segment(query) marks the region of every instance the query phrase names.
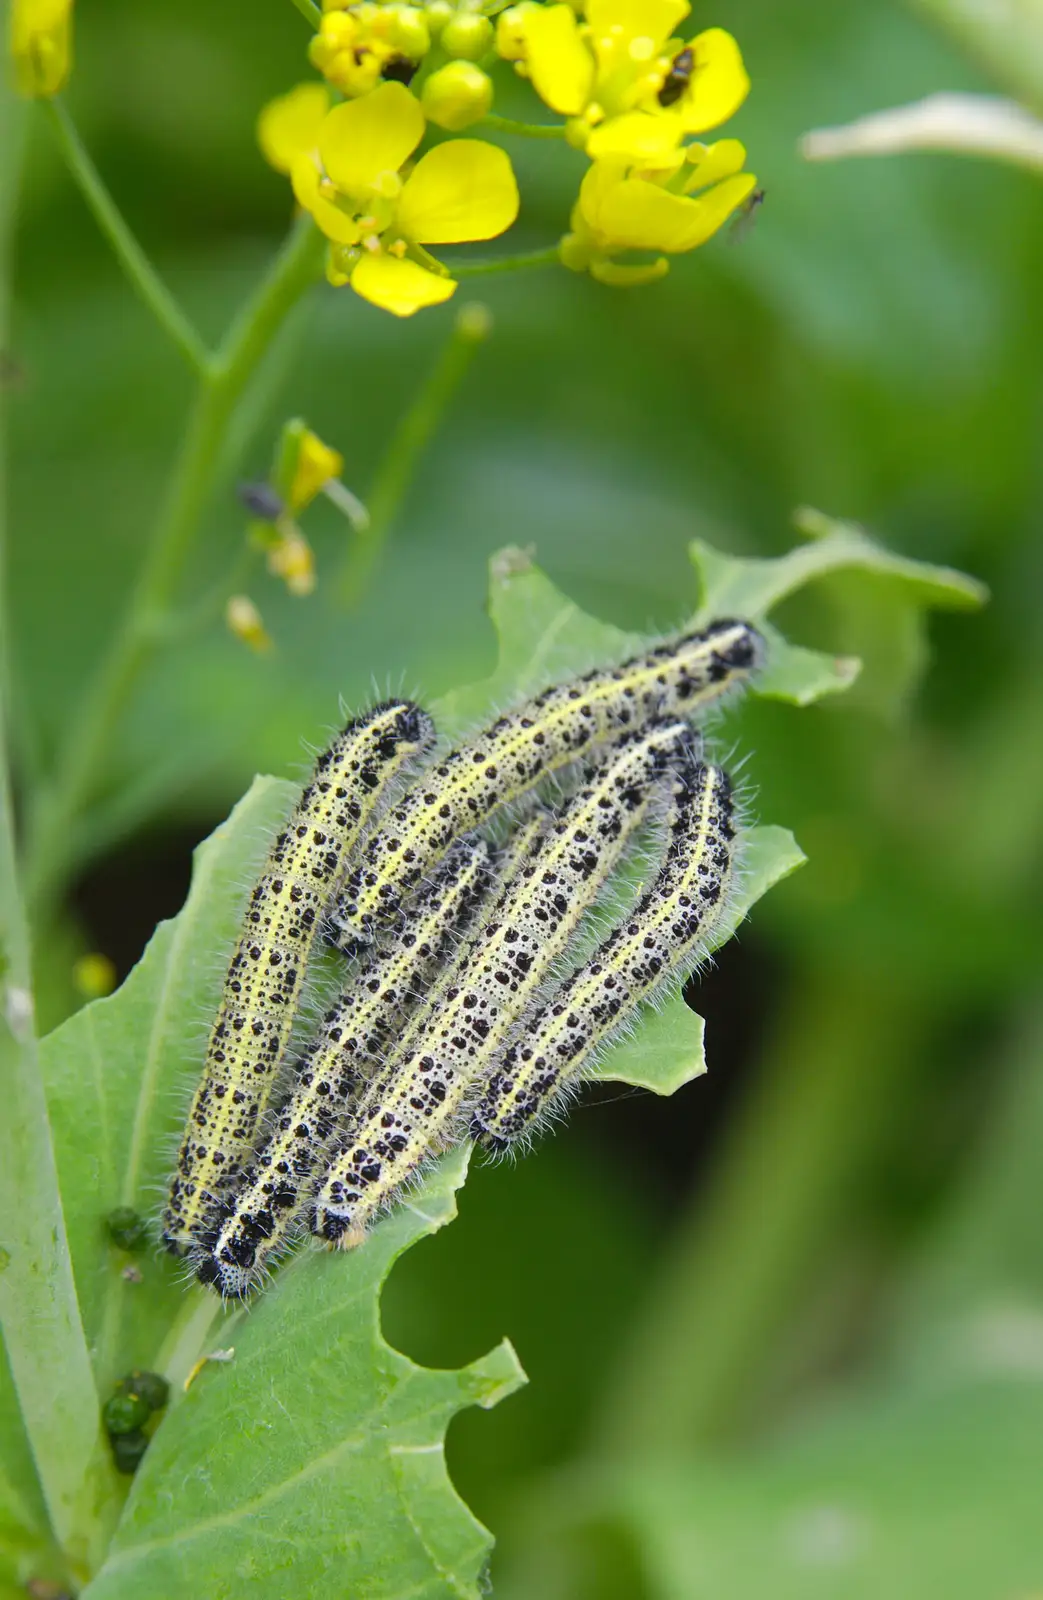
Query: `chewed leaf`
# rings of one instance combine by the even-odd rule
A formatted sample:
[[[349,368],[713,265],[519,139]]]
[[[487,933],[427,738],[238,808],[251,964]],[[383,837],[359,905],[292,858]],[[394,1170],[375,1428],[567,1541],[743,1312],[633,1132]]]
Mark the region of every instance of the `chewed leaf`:
[[[858,526],[829,518],[807,507],[796,514],[796,524],[810,541],[775,559],[733,558],[696,540],[689,551],[701,583],[701,597],[697,620],[733,615],[757,620],[769,642],[768,662],[753,688],[757,694],[805,706],[826,695],[849,688],[859,674],[861,663],[854,657],[837,657],[789,644],[765,619],[777,605],[811,583],[842,574],[860,572],[886,583],[893,592],[892,608],[908,636],[902,651],[887,649],[890,681],[869,698],[877,710],[890,711],[899,703],[923,659],[923,651],[915,646],[922,628],[921,613],[928,608],[975,609],[988,598],[985,586],[960,572],[894,555],[866,535]]]
[[[657,1011],[646,1012],[632,1036],[615,1045],[600,1062],[594,1077],[627,1083],[667,1096],[706,1071],[703,1018],[692,1012],[678,992]],[[806,858],[789,832],[778,827],[766,826],[751,829],[745,841],[742,872],[734,895],[713,942],[714,949],[726,942],[756,903],[768,890],[802,866]]]
[[[235,1351],[230,1360],[208,1363],[158,1432],[140,1468],[107,1561],[90,1587],[91,1600],[134,1600],[141,1595],[185,1596],[248,1593],[260,1600],[285,1600],[288,1580],[293,1593],[397,1597],[405,1595],[475,1596],[493,1541],[452,1490],[444,1459],[445,1430],[455,1413],[472,1404],[490,1408],[525,1380],[509,1343],[461,1370],[433,1371],[418,1366],[384,1342],[378,1314],[379,1296],[391,1266],[402,1252],[452,1219],[467,1164],[466,1151],[456,1151],[372,1233],[364,1248],[347,1254],[306,1250],[282,1271],[255,1307],[224,1335]]]
[[[136,969],[116,994],[83,1009],[41,1045],[77,1287],[102,1397],[133,1367],[163,1372],[172,1383],[172,1399],[139,1470],[109,1558],[90,1586],[90,1596],[232,1594],[249,1574],[251,1594],[285,1594],[285,1549],[294,1546],[294,1592],[320,1594],[323,1574],[335,1573],[337,1593],[473,1595],[491,1542],[456,1496],[446,1474],[441,1448],[448,1419],[465,1404],[491,1405],[523,1380],[506,1346],[458,1373],[428,1373],[389,1348],[380,1334],[379,1293],[396,1255],[455,1216],[454,1192],[465,1176],[465,1156],[452,1156],[353,1256],[303,1250],[249,1312],[224,1313],[216,1296],[186,1286],[183,1269],[148,1247],[133,1256],[112,1241],[103,1220],[118,1205],[151,1217],[170,1173],[181,1121],[245,902],[275,827],[297,796],[294,785],[262,777],[196,855],[191,893],[179,917],[160,926]],[[182,1398],[182,1384],[201,1353],[233,1347],[233,1362],[208,1364]]]

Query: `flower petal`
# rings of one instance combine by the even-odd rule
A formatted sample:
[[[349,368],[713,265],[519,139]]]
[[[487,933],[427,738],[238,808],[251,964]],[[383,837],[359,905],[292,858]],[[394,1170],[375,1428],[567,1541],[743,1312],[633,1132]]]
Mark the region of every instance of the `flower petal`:
[[[686,193],[707,188],[725,178],[741,172],[746,158],[746,149],[738,139],[722,139],[707,147],[689,146],[689,159],[694,158],[692,173],[687,177],[684,187]]]
[[[303,209],[309,212],[324,235],[335,243],[349,245],[357,243],[362,235],[357,222],[322,195],[321,188],[323,180],[314,153],[306,153],[296,157],[291,170],[291,182],[296,199]]]
[[[335,106],[326,117],[319,134],[318,147],[327,174],[344,193],[364,199],[379,188],[382,179],[388,174],[396,174],[418,145],[425,131],[425,120],[418,101],[403,84],[393,81],[384,84],[360,98]]]
[[[435,274],[407,259],[396,259],[383,252],[365,253],[351,277],[351,286],[361,296],[381,308],[401,317],[410,316],[420,309],[443,302],[453,295],[457,287],[455,280]]]
[[[305,429],[299,438],[296,462],[288,495],[289,509],[296,514],[309,505],[326,483],[340,475],[344,465],[344,458],[338,451],[327,445],[311,430]]]
[[[320,127],[330,105],[330,97],[326,85],[312,82],[299,85],[287,93],[268,102],[261,110],[257,124],[257,137],[263,156],[275,170],[285,174],[290,174],[296,156],[312,151],[316,146]]]
[[[668,170],[676,168],[678,147],[684,132],[679,117],[664,113],[633,111],[610,119],[594,128],[587,142],[586,152],[594,161],[607,156],[618,156],[645,167]]]
[[[397,224],[406,237],[421,244],[445,244],[493,238],[506,230],[515,221],[519,206],[518,190],[509,158],[501,149],[479,140],[460,139],[443,142],[424,155],[404,185],[397,210]]]
[[[533,86],[546,104],[560,114],[571,116],[579,114],[587,104],[594,82],[595,62],[580,32],[575,12],[569,4],[557,4],[527,12],[524,23],[528,65]]]
[[[750,85],[738,45],[732,35],[724,30],[715,28],[705,31],[694,38],[689,45],[693,53],[693,66],[689,84],[678,106],[685,131],[695,133],[713,128],[730,118],[745,101]]]
[[[657,49],[672,35],[675,29],[691,9],[688,0],[588,0],[586,11],[596,51],[599,39],[618,31],[628,40],[649,38]]]
[[[710,237],[752,190],[757,180],[752,175],[742,174],[725,180],[697,198],[677,196],[653,183],[629,178],[609,189],[600,204],[597,227],[608,248],[615,250],[635,248],[680,253],[693,249]]]

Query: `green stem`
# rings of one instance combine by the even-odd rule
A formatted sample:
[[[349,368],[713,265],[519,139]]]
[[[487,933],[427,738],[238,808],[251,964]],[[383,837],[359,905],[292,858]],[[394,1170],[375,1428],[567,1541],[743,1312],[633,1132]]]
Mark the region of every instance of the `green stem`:
[[[73,1575],[86,1576],[96,1555],[82,1529],[104,1525],[119,1495],[101,1429],[98,1401],[73,1278],[43,1083],[39,1072],[33,1014],[28,926],[19,887],[7,742],[9,680],[5,670],[0,685],[0,1094],[5,1112],[0,1119],[0,1218],[4,1219],[0,1261],[0,1324],[24,1426],[54,1536],[64,1551]],[[7,346],[14,209],[21,171],[24,113],[0,83],[0,348]],[[0,633],[5,651],[9,637],[6,604],[4,456],[0,447]],[[0,389],[0,426],[5,397]]]
[[[313,3],[313,0],[291,0],[298,10],[312,26],[316,31],[321,26],[322,18],[322,12],[319,6]]]
[[[479,262],[445,263],[452,277],[459,279],[561,265],[557,245],[545,249]]]
[[[392,525],[415,474],[420,457],[440,423],[481,342],[489,334],[489,314],[480,306],[465,304],[457,314],[452,331],[435,364],[394,431],[380,461],[366,503],[370,521],[364,530],[358,528],[350,545],[341,578],[340,593],[344,606],[353,610],[367,590],[378,565]]]
[[[786,1360],[786,1346],[824,1262],[849,1248],[857,1234],[858,1203],[868,1169],[901,1100],[900,1081],[914,1071],[925,1020],[916,998],[854,969],[814,973],[792,1000],[758,1088],[715,1176],[709,1198],[702,1192],[682,1223],[639,1318],[592,1446],[592,1456],[618,1459],[679,1454],[747,1427]]]
[[[500,133],[531,138],[560,140],[566,138],[566,129],[564,125],[533,124],[501,116],[490,112],[485,115],[476,126]]]
[[[309,218],[301,218],[259,288],[232,325],[200,385],[189,419],[166,499],[129,605],[81,708],[72,720],[73,734],[50,788],[39,798],[30,833],[28,884],[33,909],[48,909],[68,869],[69,842],[103,764],[117,722],[140,671],[163,638],[166,615],[195,537],[221,460],[224,439],[239,400],[282,321],[319,274],[324,241]]]
[[[61,102],[56,98],[42,103],[67,165],[97,223],[135,291],[176,346],[190,368],[198,375],[205,375],[211,356],[203,341],[171,295],[127,225],[102,180],[79,136],[71,117]]]

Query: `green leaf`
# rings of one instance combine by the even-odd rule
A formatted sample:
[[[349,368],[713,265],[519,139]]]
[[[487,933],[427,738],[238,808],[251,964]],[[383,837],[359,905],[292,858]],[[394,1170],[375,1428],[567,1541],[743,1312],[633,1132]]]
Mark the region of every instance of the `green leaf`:
[[[438,1372],[419,1367],[384,1342],[377,1309],[381,1288],[396,1257],[455,1216],[454,1194],[466,1173],[466,1151],[456,1151],[373,1235],[365,1248],[347,1256],[310,1249],[287,1266],[253,1310],[229,1330],[235,1353],[228,1362],[208,1363],[156,1437],[137,1476],[108,1561],[85,1593],[92,1600],[136,1600],[141,1594],[235,1596],[247,1592],[261,1600],[332,1593],[373,1597],[475,1595],[492,1541],[451,1489],[444,1458],[445,1427],[467,1405],[493,1406],[525,1381],[509,1343],[458,1371]]]
[[[103,1220],[117,1206],[150,1213],[163,1189],[245,897],[294,788],[262,777],[197,855],[190,896],[180,916],[158,929],[141,962],[117,994],[86,1008],[43,1042],[41,1052],[82,1317],[103,1404],[120,1376],[136,1366],[165,1372],[173,1396],[139,1469],[107,1559],[87,1591],[94,1599],[142,1594],[235,1596],[247,1580],[258,1595],[285,1593],[289,1565],[295,1593],[405,1594],[474,1595],[491,1541],[451,1490],[443,1458],[444,1429],[455,1411],[469,1404],[491,1405],[522,1379],[506,1345],[461,1372],[427,1372],[390,1348],[380,1335],[379,1296],[392,1262],[415,1241],[450,1221],[467,1154],[457,1151],[350,1255],[303,1248],[252,1307],[225,1312],[214,1298],[184,1285],[182,1270],[168,1260],[127,1256],[112,1243]],[[631,654],[643,641],[581,613],[521,552],[509,551],[493,561],[489,606],[502,648],[492,677],[454,692],[432,708],[443,734],[453,737],[503,706],[584,668]],[[606,1057],[599,1075],[668,1093],[703,1069],[702,1022],[677,997]],[[705,597],[727,597],[729,610],[755,616],[823,568],[822,562],[731,562],[704,550]],[[759,897],[804,860],[788,832],[759,826],[748,831],[744,871],[719,942],[728,937]],[[785,677],[789,696],[804,701],[840,686],[818,659],[767,629],[774,694]],[[200,1354],[233,1350],[231,1360],[207,1363],[184,1392]],[[857,561],[891,564],[896,558],[866,552],[861,542]]]
[[[705,1026],[702,1017],[692,1011],[679,993],[670,996],[658,1010],[647,1011],[631,1036],[614,1045],[598,1065],[595,1077],[646,1088],[667,1096],[707,1070],[703,1049]],[[730,939],[753,905],[772,887],[800,867],[806,859],[790,833],[781,828],[764,826],[751,829],[744,843],[743,866],[739,885],[726,915],[715,935],[712,948],[718,948]]]

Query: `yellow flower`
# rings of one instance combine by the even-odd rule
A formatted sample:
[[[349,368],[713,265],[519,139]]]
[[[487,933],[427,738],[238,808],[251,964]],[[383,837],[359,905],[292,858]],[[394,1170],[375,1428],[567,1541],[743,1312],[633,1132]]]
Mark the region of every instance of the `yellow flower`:
[[[618,285],[642,283],[664,275],[669,267],[664,254],[651,264],[619,264],[613,257],[630,250],[663,252],[667,255],[689,252],[708,240],[755,189],[756,177],[741,171],[746,152],[739,140],[725,139],[708,146],[693,145],[686,154],[692,171],[665,178],[661,172],[640,172],[618,156],[594,162],[584,180],[571,218],[573,231],[561,242],[561,261],[576,271],[588,270],[598,281]]]
[[[404,3],[381,5],[365,0],[358,4],[327,4],[318,33],[309,47],[310,60],[339,91],[352,98],[368,93],[384,78],[407,83],[431,46],[430,30],[424,14],[418,7]]]
[[[47,97],[57,94],[65,84],[71,68],[72,36],[72,0],[11,0],[9,35],[17,92],[30,97]]]
[[[257,608],[252,600],[244,595],[233,595],[228,600],[225,612],[226,625],[234,635],[258,653],[264,653],[271,649],[272,642]]]
[[[331,480],[339,477],[344,465],[343,455],[319,439],[310,429],[304,429],[299,438],[292,480],[288,488],[287,503],[290,511],[296,513],[304,509]]]
[[[265,158],[276,171],[289,175],[295,158],[301,151],[315,148],[320,126],[330,107],[330,94],[324,85],[310,82],[301,84],[282,96],[277,97],[264,106],[258,118],[257,131],[258,142]]]
[[[571,4],[540,5],[526,0],[501,15],[496,39],[501,55],[522,65],[545,104],[570,119],[570,137],[595,159],[614,154],[664,163],[686,135],[708,131],[733,115],[745,98],[750,86],[737,43],[722,29],[707,29],[686,42],[671,35],[690,10],[688,0],[585,0],[582,22]]]
[[[314,591],[316,584],[314,556],[310,545],[294,523],[286,521],[279,525],[278,536],[267,548],[267,570],[274,576],[283,579],[290,594],[300,597],[307,596]]]
[[[366,96],[333,107],[323,119],[315,136],[310,129],[294,155],[284,148],[296,197],[332,243],[328,275],[334,284],[348,284],[365,299],[402,317],[447,299],[456,291],[457,284],[423,247],[489,239],[505,231],[516,218],[520,200],[509,158],[498,148],[481,141],[461,139],[444,142],[426,153],[405,176],[401,170],[413,155],[426,129],[420,104],[401,83],[383,83]]]

